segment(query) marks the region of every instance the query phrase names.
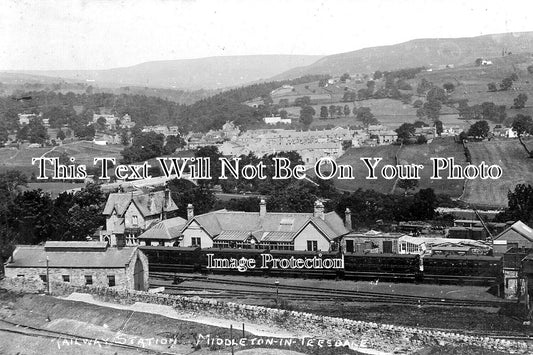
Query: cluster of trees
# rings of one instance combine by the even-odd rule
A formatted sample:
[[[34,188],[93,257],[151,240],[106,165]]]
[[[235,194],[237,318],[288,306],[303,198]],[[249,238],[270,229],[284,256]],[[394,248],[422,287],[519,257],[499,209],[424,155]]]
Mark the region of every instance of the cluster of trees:
[[[519,220],[529,225],[533,225],[533,187],[529,184],[518,184],[513,191],[508,191],[508,207],[496,216],[496,220],[502,222],[513,221],[517,221]]]
[[[505,105],[496,105],[492,102],[484,102],[480,105],[469,106],[467,100],[460,100],[458,108],[459,117],[463,119],[470,120],[485,120],[497,123],[501,123],[505,121],[507,117],[506,109]]]
[[[48,240],[83,240],[94,233],[105,221],[102,214],[106,199],[98,185],[90,184],[75,194],[62,193],[55,200],[41,190],[23,190],[27,185],[28,180],[26,176],[17,171],[8,171],[0,176],[0,195],[2,199],[0,206],[0,256],[4,260],[10,255],[16,244],[36,244]]]
[[[505,91],[509,90],[512,86],[514,81],[518,81],[518,75],[515,73],[513,73],[507,77],[504,78],[499,85],[500,87],[500,91]],[[498,91],[498,90],[497,86],[495,82],[492,82],[488,84],[488,91],[490,92],[494,92]]]
[[[419,119],[423,119],[426,118],[430,120],[437,121],[440,116],[440,112],[443,105],[447,103],[448,101],[447,91],[444,89],[433,85],[429,82],[427,80],[423,79],[419,86],[419,88],[428,86],[432,87],[426,92],[426,100],[417,110],[416,114]]]
[[[404,144],[423,144],[427,143],[427,137],[423,135],[416,135],[416,129],[423,127],[430,127],[422,121],[417,121],[414,123],[404,123],[398,128],[394,131],[398,134],[398,141]],[[437,134],[442,133],[442,121],[436,121],[435,125],[437,128]]]
[[[320,117],[321,119],[325,119],[330,118],[330,119],[342,117],[347,117],[351,114],[351,110],[349,106],[348,105],[344,105],[344,107],[339,105],[330,105],[329,108],[326,106],[321,106],[320,111]]]
[[[122,162],[126,164],[137,162],[145,161],[152,158],[174,153],[176,149],[185,146],[185,142],[180,136],[170,136],[165,140],[165,136],[162,134],[158,134],[154,132],[145,132],[135,131],[133,134],[133,140],[131,146],[125,148],[121,153],[122,157],[123,157]]]

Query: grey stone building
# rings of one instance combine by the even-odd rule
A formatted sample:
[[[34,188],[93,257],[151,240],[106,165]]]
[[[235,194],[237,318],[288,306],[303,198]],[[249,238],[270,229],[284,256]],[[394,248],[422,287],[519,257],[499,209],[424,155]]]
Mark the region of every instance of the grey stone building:
[[[148,258],[136,247],[128,247],[118,248],[110,247],[104,242],[65,242],[47,241],[44,246],[22,245],[17,246],[12,255],[5,264],[5,277],[39,278],[43,281],[60,282],[70,283],[75,286],[92,285],[137,290],[148,290]]]

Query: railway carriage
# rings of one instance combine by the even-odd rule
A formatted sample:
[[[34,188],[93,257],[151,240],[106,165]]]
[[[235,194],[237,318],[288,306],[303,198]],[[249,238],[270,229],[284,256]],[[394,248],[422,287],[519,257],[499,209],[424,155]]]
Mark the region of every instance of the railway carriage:
[[[421,258],[424,280],[429,281],[455,283],[467,283],[488,285],[497,281],[501,278],[502,268],[502,257],[466,255],[462,256],[448,255],[428,255]]]
[[[419,275],[419,256],[416,254],[387,254],[368,253],[364,254],[347,254],[344,256],[345,270],[345,279],[400,280],[416,280]]]
[[[176,247],[154,246],[143,246],[139,247],[148,258],[150,272],[170,272],[174,273],[183,272],[200,272],[205,264],[204,257],[201,248],[197,247]]]

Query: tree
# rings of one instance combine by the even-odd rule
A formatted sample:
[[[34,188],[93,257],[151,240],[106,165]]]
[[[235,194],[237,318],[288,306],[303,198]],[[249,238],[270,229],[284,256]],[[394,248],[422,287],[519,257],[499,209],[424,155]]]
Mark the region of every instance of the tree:
[[[370,108],[366,107],[361,107],[357,110],[357,114],[356,116],[357,120],[361,121],[365,126],[373,125],[374,124],[378,124],[379,122],[372,113]]]
[[[97,120],[96,125],[98,129],[99,130],[101,131],[105,130],[107,122],[106,119],[102,116],[100,116]]]
[[[315,114],[315,110],[310,106],[304,106],[300,111],[300,119],[299,119],[302,124],[307,127],[313,122],[313,117]]]
[[[173,199],[177,205],[178,209],[178,215],[183,218],[187,218],[187,208],[188,204],[193,204],[194,208],[194,213],[198,215],[206,213],[212,210],[216,200],[216,198],[212,191],[205,185],[200,185],[196,186],[187,180],[177,179],[169,181],[169,188]]]
[[[520,93],[514,100],[514,102],[513,107],[517,109],[521,109],[525,107],[525,104],[528,99],[528,96],[524,93]]]
[[[453,83],[448,82],[443,85],[444,90],[448,93],[452,93],[455,89],[455,87]]]
[[[323,119],[327,119],[328,117],[328,108],[325,106],[321,106],[320,113],[320,118]]]
[[[531,134],[533,131],[533,122],[532,117],[528,115],[519,114],[514,117],[512,124],[512,128],[517,134],[519,140],[521,144],[527,153],[530,157],[533,155],[525,143],[523,142],[522,137],[525,134]]]
[[[527,68],[527,70],[529,74],[533,74],[533,65],[529,65]]]
[[[344,73],[340,78],[340,81],[344,83],[349,79],[350,79],[350,75],[348,73]]]
[[[487,122],[488,121],[483,120],[482,121],[478,121],[471,125],[467,133],[469,135],[467,136],[472,136],[479,139],[483,139],[488,137],[490,130],[490,128]]]
[[[421,82],[418,84],[417,89],[417,94],[420,95],[425,95],[433,86],[433,84],[426,79],[424,78],[422,78]]]
[[[48,138],[47,130],[46,129],[42,123],[42,121],[38,119],[32,119],[28,125],[28,138],[30,142],[30,143],[34,143],[43,144]]]
[[[399,128],[395,130],[398,135],[398,140],[402,140],[404,141],[414,136],[415,135],[416,129],[415,125],[411,123],[403,123]]]
[[[423,101],[419,99],[418,99],[414,101],[413,106],[415,108],[421,108],[423,105]]]
[[[17,132],[16,137],[18,141],[24,141],[28,139],[28,133],[29,129],[28,125],[23,125]]]
[[[426,100],[429,102],[438,101],[440,101],[441,104],[446,103],[447,99],[448,99],[445,90],[439,87],[432,87],[428,92],[426,96]]]
[[[505,77],[500,84],[500,88],[502,91],[506,91],[508,90],[512,87],[513,83],[513,81],[511,77]]]
[[[380,71],[378,70],[374,72],[373,77],[374,80],[378,80],[382,78],[383,77],[383,73]]]
[[[483,61],[483,59],[481,58],[477,58],[475,61],[475,65],[477,66],[481,66],[481,65]]]
[[[414,128],[428,127],[429,125],[422,121],[415,121],[413,125],[416,127]]]
[[[508,191],[508,208],[504,212],[497,215],[497,220],[504,222],[511,220],[515,221],[519,220],[530,225],[533,223],[533,186],[524,184],[518,184],[513,191]]]
[[[488,84],[488,91],[491,92],[496,92],[497,90],[497,88],[496,83],[492,82]]]
[[[418,188],[419,183],[418,179],[399,179],[397,185],[399,188],[404,189],[404,195],[407,195],[408,191],[416,189],[417,186]]]
[[[57,134],[57,139],[61,140],[62,142],[66,137],[65,133],[61,130],[59,130]]]
[[[436,134],[440,137],[443,131],[443,125],[442,121],[438,120],[437,119],[434,123],[434,125],[436,129]]]
[[[351,111],[348,105],[344,105],[344,109],[343,107],[344,112],[344,116],[347,116],[345,117],[349,116]]]
[[[311,105],[311,100],[309,96],[302,96],[304,97],[300,97],[296,98],[294,103],[296,107],[297,106],[303,107],[306,106]]]

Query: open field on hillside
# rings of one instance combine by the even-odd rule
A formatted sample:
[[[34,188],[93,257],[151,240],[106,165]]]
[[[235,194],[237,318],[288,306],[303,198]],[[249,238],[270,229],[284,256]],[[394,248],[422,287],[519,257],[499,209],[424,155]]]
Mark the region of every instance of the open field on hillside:
[[[120,159],[121,157],[120,153],[125,147],[121,145],[108,145],[104,146],[96,145],[88,141],[83,141],[63,145],[55,149],[46,156],[50,157],[58,156],[64,152],[66,152],[69,157],[73,157],[76,159],[76,163],[81,164],[86,164],[92,167],[95,157],[107,157]]]
[[[383,158],[379,166],[387,164],[391,164],[395,165],[395,154],[400,149],[400,145],[383,145],[385,146],[370,147],[352,148],[348,149],[344,155],[337,159],[337,164],[353,165],[354,175],[355,179],[345,180],[334,179],[334,184],[338,189],[348,191],[354,191],[360,188],[366,190],[374,190],[386,193],[391,191],[394,184],[394,180],[388,180],[381,178],[374,180],[367,179],[368,174],[368,170],[364,162],[359,159],[363,157],[374,158]]]
[[[67,153],[69,157],[74,157],[77,164],[85,164],[89,167],[93,167],[93,161],[94,157],[114,157],[120,159],[120,152],[124,147],[121,145],[110,145],[102,146],[94,145],[92,142],[86,141],[65,144],[61,146],[40,148],[23,148],[19,149],[13,148],[0,148],[0,173],[10,169],[15,169],[21,171],[29,176],[33,173],[37,174],[38,170],[37,166],[32,166],[32,158],[36,157],[40,157],[44,155],[48,157],[57,157],[63,152]]]
[[[497,180],[486,179],[488,180],[477,179],[467,181],[465,189],[465,193],[462,198],[465,202],[482,206],[507,207],[507,194],[509,190],[513,190],[516,185],[520,183],[532,183],[533,179],[533,160],[528,158],[527,154],[516,138],[511,140],[497,140],[467,143],[467,147],[470,152],[473,165],[477,165],[484,161],[487,165],[496,164],[500,165],[503,171],[503,176]],[[533,140],[526,141],[529,146],[533,146]]]
[[[449,179],[434,180],[430,179],[433,172],[432,161],[429,159],[439,157],[446,158],[453,157],[456,164],[466,165],[466,158],[462,144],[455,143],[454,137],[447,137],[445,138],[438,138],[434,140],[430,144],[418,145],[411,145],[403,146],[398,154],[399,164],[421,164],[425,167],[420,172],[419,188],[423,189],[428,188],[432,188],[438,193],[448,194],[453,198],[458,198],[462,193],[464,181],[460,180],[447,180]]]
[[[400,100],[384,99],[369,99],[371,100],[357,101],[355,103],[335,102],[331,104],[344,107],[347,103],[353,113],[353,107],[369,107],[380,123],[392,129],[396,129],[403,123],[408,122],[412,123],[418,120],[416,116],[416,109],[410,104],[403,104]],[[321,106],[329,106],[330,104],[313,105],[316,113],[311,127],[330,125],[339,125],[343,126],[350,125],[360,125],[361,123],[351,114],[350,116],[332,119],[320,119],[320,110]],[[448,107],[443,107],[441,111],[441,120],[445,126],[458,126],[463,127],[469,125],[463,120],[459,120],[455,110]],[[289,107],[284,109],[289,113],[298,117],[300,113],[300,107]]]

